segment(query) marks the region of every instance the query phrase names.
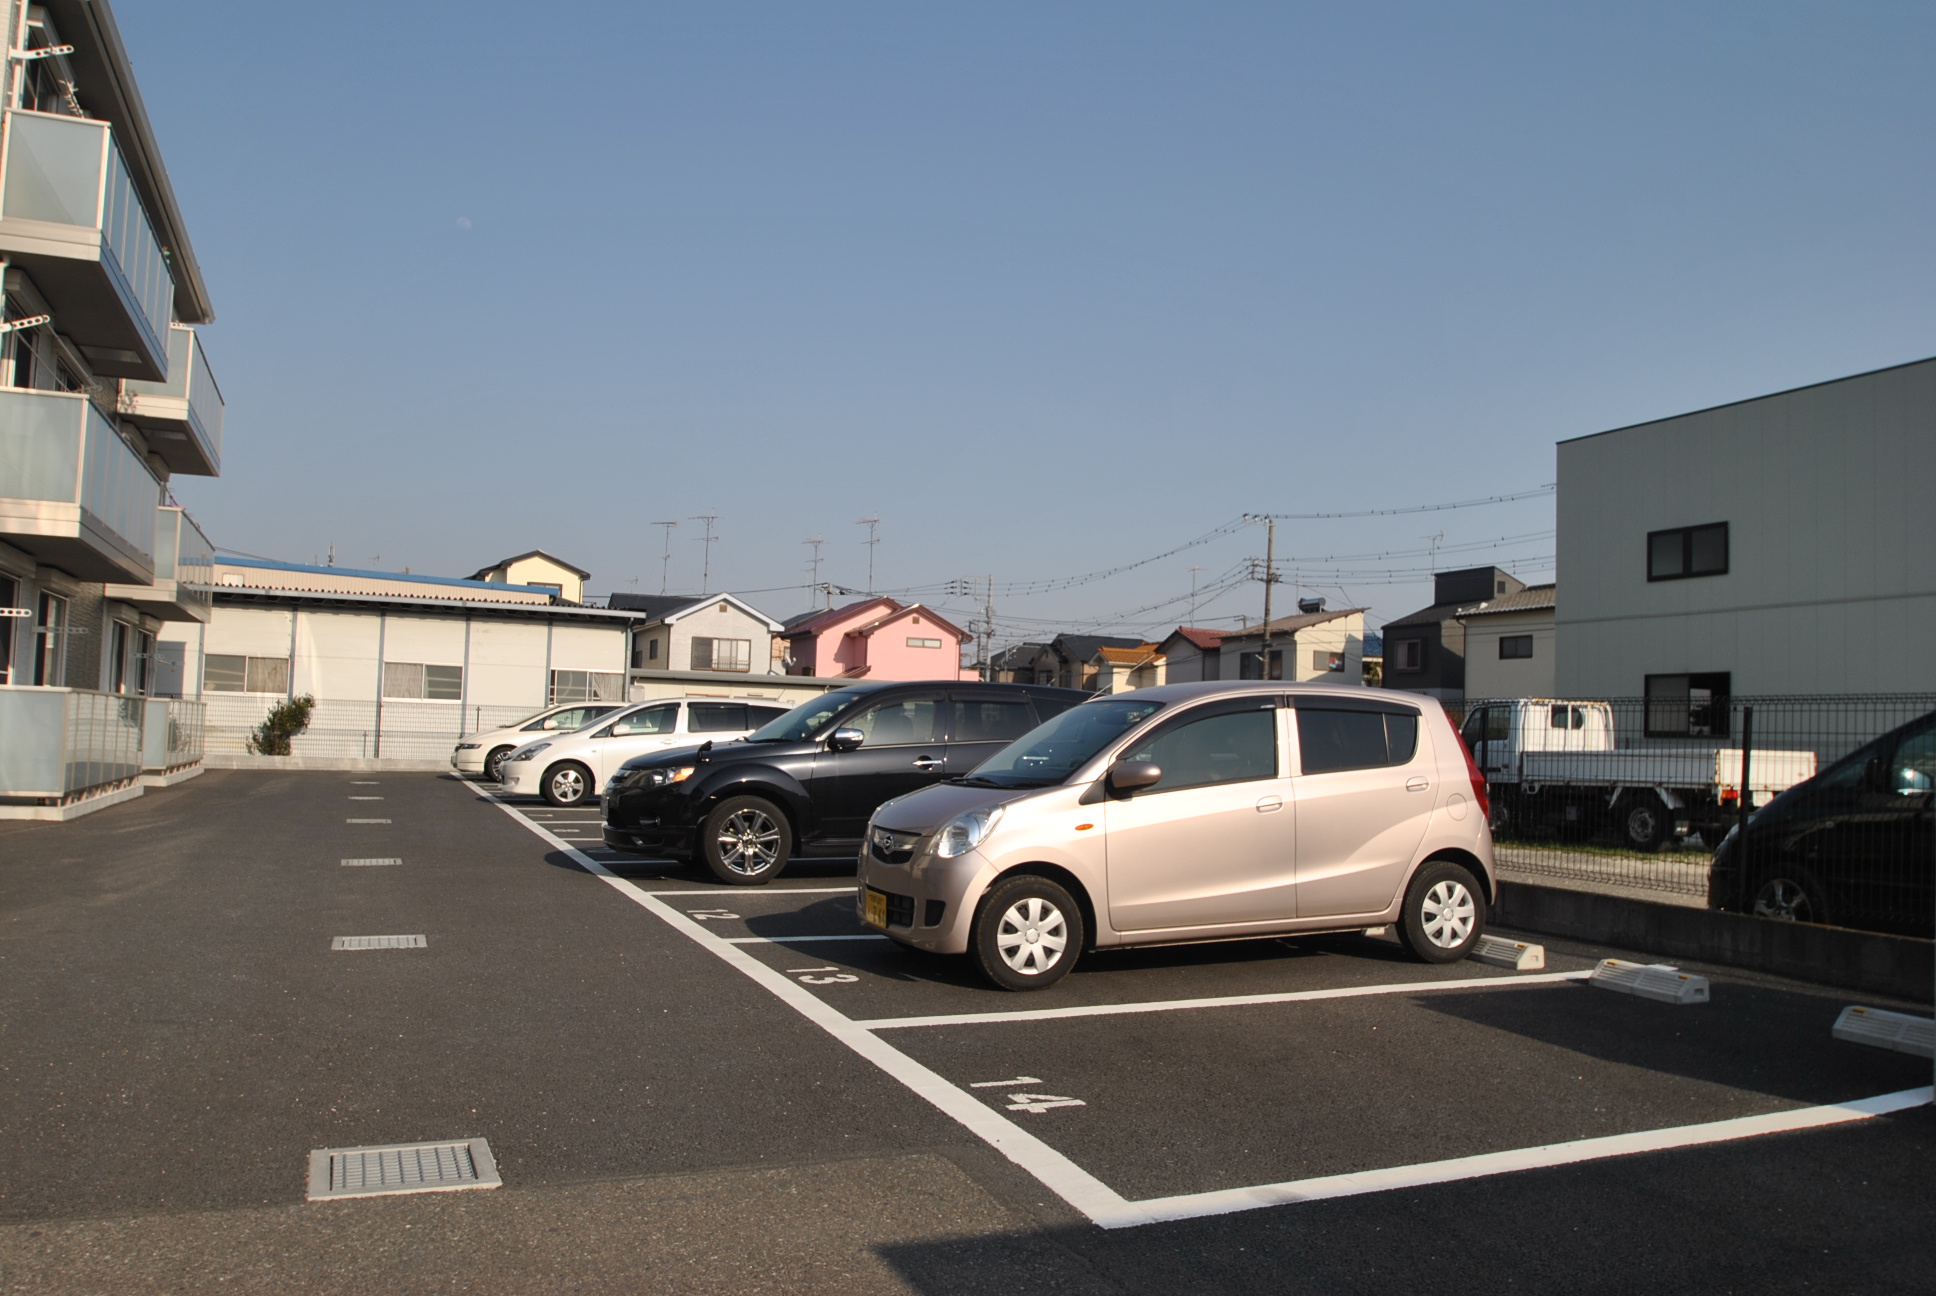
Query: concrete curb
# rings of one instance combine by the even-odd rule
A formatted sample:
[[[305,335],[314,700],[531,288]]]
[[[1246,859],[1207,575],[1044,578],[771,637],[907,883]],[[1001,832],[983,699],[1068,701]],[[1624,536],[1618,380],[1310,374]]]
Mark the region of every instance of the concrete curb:
[[[454,772],[447,759],[423,758],[396,758],[269,756],[241,753],[210,753],[204,757],[204,768],[235,770],[394,772]]]
[[[1741,968],[1918,1003],[1930,1003],[1936,972],[1936,942],[1808,924],[1776,922],[1721,911],[1687,908],[1595,893],[1501,881],[1493,918],[1506,928],[1608,944],[1647,953]]]

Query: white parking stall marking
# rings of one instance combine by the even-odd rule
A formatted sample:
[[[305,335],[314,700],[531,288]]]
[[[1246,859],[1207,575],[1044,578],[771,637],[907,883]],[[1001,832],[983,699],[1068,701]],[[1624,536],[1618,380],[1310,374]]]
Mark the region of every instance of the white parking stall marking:
[[[1039,1114],[1054,1108],[1086,1106],[1085,1101],[1066,1096],[1019,1092],[1009,1094],[1009,1102],[1005,1109],[1011,1111],[1022,1111]]]
[[[1434,981],[1396,983],[1318,990],[1160,1001],[1152,1001],[1003,1012],[952,1014],[865,1020],[855,1023],[865,1029],[880,1030],[941,1026],[970,1025],[1246,1006],[1433,991],[1507,988],[1588,979],[1592,970],[1513,977],[1489,977]]]
[[[788,969],[788,975],[794,975],[802,984],[815,985],[827,985],[841,983],[856,983],[861,979],[858,975],[842,972],[839,968],[832,966]]]
[[[761,898],[779,895],[828,894],[854,895],[857,888],[853,886],[835,888],[765,887],[755,893],[741,890],[736,893],[747,898]],[[719,896],[726,888],[712,890],[640,891],[641,895],[652,897]]]
[[[1045,1083],[1041,1078],[1030,1076],[1019,1076],[1011,1079],[983,1082],[973,1082],[967,1087],[974,1088],[1005,1088],[1018,1085],[1039,1084]]]
[[[687,910],[691,918],[701,921],[721,921],[738,919],[741,915],[722,909]]]
[[[771,944],[789,945],[803,943],[831,942],[888,941],[888,936],[866,933],[846,935],[753,936],[728,938],[728,943],[738,945]]]
[[[348,818],[344,821],[349,824],[364,824],[368,825],[381,824],[385,825],[389,824],[393,821],[388,818]]]
[[[1863,1120],[1932,1102],[1930,1086],[1839,1104],[1328,1177],[1135,1201],[1124,1198],[1071,1159],[971,1093],[890,1045],[877,1033],[886,1025],[852,1020],[785,973],[759,962],[743,949],[660,899],[659,894],[700,895],[706,892],[649,893],[614,874],[496,797],[483,794],[540,838],[570,855],[582,868],[748,978],[1007,1157],[1099,1227],[1111,1229],[1215,1215],[1282,1204],[1462,1180],[1522,1170],[1734,1140]],[[949,1024],[1107,1014],[1106,1008],[888,1019],[903,1024]],[[1395,993],[1399,987],[1178,1002],[1177,1006],[1234,1006],[1244,1001],[1281,1002],[1369,993]],[[1481,979],[1463,988],[1580,979],[1581,973]],[[1416,990],[1452,988],[1457,982],[1428,982],[1402,988]],[[1079,1099],[1030,1094],[1030,1100],[1075,1104]],[[1158,1012],[1157,1006],[1136,1005],[1113,1008]],[[768,894],[815,893],[803,887]],[[825,890],[852,894],[852,886]]]

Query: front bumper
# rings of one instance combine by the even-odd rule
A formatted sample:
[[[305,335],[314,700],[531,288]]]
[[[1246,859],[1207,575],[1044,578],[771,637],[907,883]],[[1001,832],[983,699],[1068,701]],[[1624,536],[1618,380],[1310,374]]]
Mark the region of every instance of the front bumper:
[[[689,859],[692,855],[692,828],[673,825],[642,824],[620,828],[607,822],[602,829],[604,843],[610,849],[630,854],[661,858]]]
[[[468,750],[453,750],[450,760],[451,767],[461,774],[482,774],[485,752],[480,747]]]
[[[501,765],[498,787],[501,791],[514,795],[537,796],[541,794],[542,774],[542,762],[535,760],[514,763],[508,760]]]
[[[925,848],[906,865],[886,864],[875,858],[866,844],[861,847],[857,866],[856,915],[866,925],[866,892],[870,888],[887,894],[887,925],[870,927],[912,947],[943,954],[964,954],[969,948],[974,908],[993,871],[976,850],[947,861],[925,852]]]

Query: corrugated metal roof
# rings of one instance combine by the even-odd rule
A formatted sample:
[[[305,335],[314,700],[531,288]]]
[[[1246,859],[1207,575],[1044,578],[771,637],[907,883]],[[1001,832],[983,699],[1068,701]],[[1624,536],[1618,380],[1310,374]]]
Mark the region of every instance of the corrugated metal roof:
[[[1456,615],[1463,617],[1506,613],[1551,610],[1556,609],[1556,585],[1550,584],[1529,586],[1525,589],[1461,608]]]

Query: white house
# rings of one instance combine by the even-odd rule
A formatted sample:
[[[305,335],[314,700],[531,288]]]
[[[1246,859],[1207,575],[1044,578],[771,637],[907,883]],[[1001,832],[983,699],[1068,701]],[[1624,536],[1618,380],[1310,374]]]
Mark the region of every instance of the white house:
[[[629,668],[643,672],[685,671],[732,675],[784,674],[777,636],[784,626],[743,600],[727,593],[702,597],[613,594],[609,605],[641,614],[633,638]]]
[[[1456,617],[1464,625],[1464,695],[1466,699],[1549,697],[1555,695],[1555,585],[1545,584],[1526,587],[1459,610]]]

